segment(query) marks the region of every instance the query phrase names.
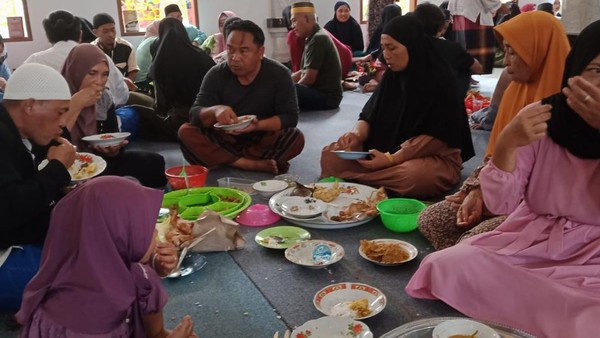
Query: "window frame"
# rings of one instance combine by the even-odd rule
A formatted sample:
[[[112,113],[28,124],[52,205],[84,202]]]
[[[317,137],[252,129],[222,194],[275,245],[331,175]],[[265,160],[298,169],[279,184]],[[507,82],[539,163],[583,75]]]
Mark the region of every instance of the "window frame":
[[[123,4],[123,0],[116,0],[118,13],[119,24],[121,32],[121,36],[145,36],[145,31],[133,32],[126,32],[123,17],[123,13],[122,8]],[[195,22],[189,22],[198,28],[199,17],[198,16],[198,7],[195,0],[191,0],[191,11],[194,15]],[[165,14],[161,13],[161,17]],[[137,8],[136,11],[137,13]]]
[[[27,4],[27,0],[11,0],[15,2],[17,1],[21,1],[23,9],[23,24],[27,34],[27,36],[20,38],[10,38],[10,36],[3,36],[3,39],[4,43],[11,42],[16,42],[33,41],[33,34],[31,29],[31,25],[30,21],[28,8]],[[6,17],[3,18],[6,20]],[[7,0],[2,0],[5,1]]]

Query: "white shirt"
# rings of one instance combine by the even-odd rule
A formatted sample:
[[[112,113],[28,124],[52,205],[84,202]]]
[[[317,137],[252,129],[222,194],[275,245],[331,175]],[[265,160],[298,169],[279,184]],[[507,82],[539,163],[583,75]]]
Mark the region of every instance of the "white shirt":
[[[478,17],[480,17],[480,25],[485,26],[494,26],[493,18],[494,14],[501,6],[502,2],[499,0],[449,0],[448,9],[452,15],[456,15],[463,16],[472,22],[476,22]]]
[[[37,63],[49,66],[60,72],[62,71],[63,65],[69,53],[78,43],[73,40],[56,42],[51,48],[32,54],[23,63]],[[121,73],[111,60],[107,57],[109,68],[109,73],[108,86],[114,100],[116,106],[124,105],[127,101],[129,96],[129,92]]]

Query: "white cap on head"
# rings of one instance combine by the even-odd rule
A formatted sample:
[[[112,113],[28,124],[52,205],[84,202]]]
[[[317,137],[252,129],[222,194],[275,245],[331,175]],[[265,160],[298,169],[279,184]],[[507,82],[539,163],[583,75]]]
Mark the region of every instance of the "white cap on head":
[[[29,99],[42,100],[71,100],[71,94],[67,83],[61,74],[54,69],[45,65],[34,63],[27,63],[17,68],[7,81],[3,99],[12,100],[25,100]]]

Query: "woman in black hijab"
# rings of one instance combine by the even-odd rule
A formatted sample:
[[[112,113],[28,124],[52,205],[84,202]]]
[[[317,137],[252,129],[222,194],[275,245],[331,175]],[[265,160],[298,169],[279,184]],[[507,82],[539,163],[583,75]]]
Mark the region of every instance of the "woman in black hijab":
[[[580,34],[574,44],[566,60],[562,82],[563,92],[542,100],[542,104],[550,104],[552,116],[548,124],[548,134],[555,143],[567,149],[571,154],[584,159],[600,159],[600,44],[596,42],[600,36],[600,19],[587,26]]]
[[[182,23],[175,18],[165,18],[159,24],[159,37],[150,48],[153,56],[153,62],[149,71],[148,77],[154,81],[155,91],[155,111],[151,113],[147,110],[140,108],[142,120],[142,137],[149,139],[171,141],[177,141],[177,132],[182,123],[189,122],[189,110],[194,102],[204,77],[208,71],[215,63],[210,56],[197,47],[193,46]]]
[[[364,55],[364,47],[363,34],[359,24],[350,14],[350,5],[345,1],[337,1],[334,7],[334,11],[335,11],[333,19],[326,23],[324,27],[329,32],[345,45],[349,46],[355,56],[359,56]]]
[[[334,176],[374,186],[383,186],[396,193],[415,197],[426,197],[438,195],[451,189],[460,179],[462,163],[475,155],[463,103],[456,95],[454,87],[455,79],[442,58],[425,35],[421,24],[417,18],[404,16],[394,19],[384,27],[381,38],[383,55],[389,68],[376,90],[364,107],[353,130],[341,136],[337,141],[323,149],[321,161],[321,177]],[[342,160],[331,150],[369,151],[371,158],[356,161]]]

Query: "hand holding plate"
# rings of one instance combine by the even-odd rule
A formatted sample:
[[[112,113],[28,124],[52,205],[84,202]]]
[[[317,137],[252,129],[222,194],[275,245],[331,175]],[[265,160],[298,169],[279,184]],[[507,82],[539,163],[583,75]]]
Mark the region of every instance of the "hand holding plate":
[[[252,118],[249,124],[245,127],[240,129],[236,129],[228,131],[226,132],[229,134],[235,135],[239,135],[249,133],[257,130],[258,122],[257,118]]]
[[[128,144],[128,140],[125,140],[120,143],[116,145],[104,146],[93,146],[92,148],[102,155],[109,157],[113,157],[117,155],[124,146]]]
[[[393,165],[393,164],[385,153],[382,152],[375,149],[369,151],[371,155],[371,159],[367,159],[357,160],[360,165],[368,169],[377,170],[387,168]]]

